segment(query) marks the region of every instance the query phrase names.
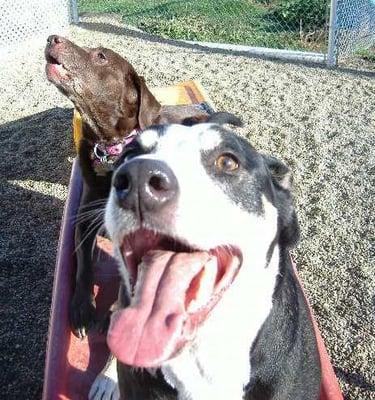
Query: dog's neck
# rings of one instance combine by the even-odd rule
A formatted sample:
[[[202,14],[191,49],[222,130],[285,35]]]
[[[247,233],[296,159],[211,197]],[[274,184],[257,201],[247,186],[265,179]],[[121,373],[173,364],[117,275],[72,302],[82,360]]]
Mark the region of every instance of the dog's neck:
[[[137,129],[138,131],[138,126],[134,126],[132,129],[124,131],[119,132],[115,134],[109,134],[108,132],[104,132],[102,128],[95,125],[95,128],[93,128],[92,124],[87,122],[85,118],[83,118],[82,125],[82,137],[89,142],[94,146],[98,144],[105,146],[109,146],[119,144],[117,143],[122,143],[126,141],[127,137],[131,136]]]
[[[178,391],[178,400],[200,400],[205,399],[226,400],[230,399],[239,400],[244,396],[244,389],[250,379],[251,368],[250,361],[250,349],[262,325],[268,316],[272,307],[272,297],[276,284],[276,278],[279,272],[279,247],[275,246],[270,262],[266,268],[266,255],[263,261],[259,260],[257,265],[243,265],[240,272],[243,276],[238,276],[230,288],[215,308],[209,318],[198,332],[198,336],[195,341],[180,354],[161,368],[167,382]]]
[[[118,137],[114,137],[110,140],[104,140],[95,133],[87,122],[83,119],[80,132],[75,132],[75,140],[77,140],[76,135],[80,138],[76,145],[80,150],[82,146],[82,140],[86,143],[85,157],[89,160],[91,167],[97,176],[105,176],[109,173],[113,172],[114,166],[119,157],[122,153],[125,147],[131,143],[139,133],[139,129],[135,129],[128,134],[120,135]]]

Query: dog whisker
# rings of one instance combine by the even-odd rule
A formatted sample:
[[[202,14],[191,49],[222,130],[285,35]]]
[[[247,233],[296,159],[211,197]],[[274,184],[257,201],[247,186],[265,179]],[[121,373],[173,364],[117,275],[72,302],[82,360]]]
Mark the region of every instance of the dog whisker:
[[[106,199],[100,199],[80,206],[80,210],[79,211],[76,215],[71,218],[74,223],[85,221],[85,220],[90,218],[91,216],[95,217],[97,213],[104,212],[105,207],[106,203]],[[83,210],[86,209],[88,210]]]
[[[74,251],[75,252],[77,252],[80,248],[82,245],[94,231],[99,229],[99,228],[103,223],[101,217],[102,219],[102,215],[98,215],[89,225],[87,229],[88,232],[86,234],[83,239],[79,242]]]
[[[94,206],[101,205],[105,205],[107,200],[105,199],[100,199],[93,201],[86,204],[81,205],[80,208],[83,209],[88,208]]]
[[[98,208],[100,209],[94,209],[82,212],[79,212],[78,214],[71,218],[71,221],[75,224],[80,224],[84,222],[88,221],[95,218],[99,215],[104,215],[104,208],[102,209]]]

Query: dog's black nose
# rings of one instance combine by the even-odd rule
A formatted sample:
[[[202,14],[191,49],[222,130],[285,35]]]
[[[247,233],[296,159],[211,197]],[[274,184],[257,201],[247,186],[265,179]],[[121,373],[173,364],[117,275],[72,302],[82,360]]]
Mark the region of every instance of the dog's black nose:
[[[178,193],[178,185],[177,180],[172,170],[162,161],[146,159],[134,160],[120,167],[115,174],[113,181],[113,185],[116,190],[118,204],[123,208],[132,210],[136,212],[150,212],[157,211],[174,200]]]
[[[60,36],[56,35],[50,35],[47,39],[47,43],[50,45],[62,43],[64,40],[64,38]]]

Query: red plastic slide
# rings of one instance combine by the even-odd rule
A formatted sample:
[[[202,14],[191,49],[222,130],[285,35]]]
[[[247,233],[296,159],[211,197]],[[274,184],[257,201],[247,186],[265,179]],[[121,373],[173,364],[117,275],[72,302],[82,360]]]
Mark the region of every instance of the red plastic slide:
[[[43,396],[43,400],[71,399],[78,400],[87,400],[88,391],[93,381],[105,364],[108,354],[108,350],[105,340],[105,336],[95,333],[91,333],[83,340],[77,339],[70,331],[68,316],[69,300],[71,296],[75,269],[74,248],[74,221],[77,215],[82,187],[82,180],[80,170],[77,161],[74,161],[72,170],[68,197],[65,207],[60,236],[54,282],[46,360]],[[117,296],[118,281],[114,262],[110,255],[110,245],[103,240],[100,242],[102,249],[99,260],[95,266],[95,287],[97,306],[99,311],[107,309]]]

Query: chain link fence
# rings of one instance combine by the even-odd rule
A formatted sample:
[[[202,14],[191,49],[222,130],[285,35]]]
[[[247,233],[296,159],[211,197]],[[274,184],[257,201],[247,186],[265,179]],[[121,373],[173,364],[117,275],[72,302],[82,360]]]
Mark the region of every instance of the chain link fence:
[[[371,58],[371,52],[375,63],[375,0],[332,0],[331,22],[329,52],[329,58],[333,65],[339,59],[350,57],[354,54],[368,54]]]
[[[219,46],[237,46],[241,50],[246,50],[246,46],[256,53],[319,61],[328,60],[328,64],[335,65],[337,60],[362,51],[370,51],[375,56],[373,49],[375,42],[375,0],[144,0],[14,0],[10,3],[5,0],[0,0],[0,48],[12,46],[29,38],[45,35],[51,32],[60,32],[72,21],[79,22],[78,14],[90,13],[109,14],[116,14],[128,28],[134,28],[165,38],[209,43]]]
[[[335,65],[339,60],[368,50],[375,60],[375,0],[204,0],[181,1],[177,0],[148,0],[140,2],[133,0],[78,0],[79,13],[112,13],[118,15],[127,27],[133,27],[148,33],[171,39],[179,39],[198,42],[222,44],[233,45],[249,46],[253,49],[258,48],[274,49],[273,53],[258,50],[258,54],[269,54],[282,57],[288,54],[295,58],[320,61],[327,60],[330,65]]]
[[[76,7],[76,3],[73,7],[71,0],[0,0],[0,50],[5,50],[21,43],[27,42],[27,40],[42,37],[52,32],[60,32],[67,28],[72,18],[72,13]]]
[[[164,0],[157,1],[153,0],[140,1],[128,0],[78,0],[79,12],[114,13],[119,15],[127,26],[132,26],[143,31],[166,38],[205,42],[210,42],[245,45],[257,47],[324,52],[327,48],[327,32],[328,0],[192,0],[188,1]]]

